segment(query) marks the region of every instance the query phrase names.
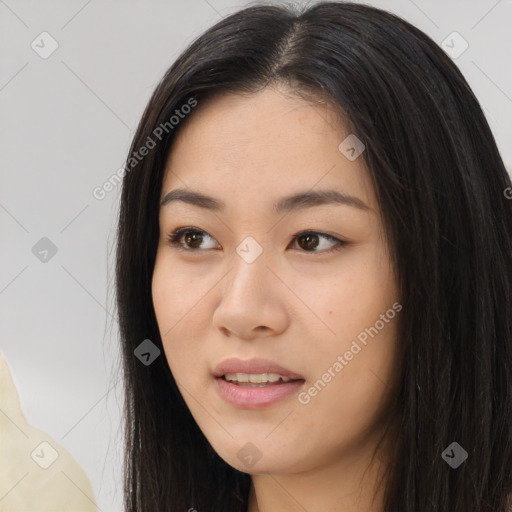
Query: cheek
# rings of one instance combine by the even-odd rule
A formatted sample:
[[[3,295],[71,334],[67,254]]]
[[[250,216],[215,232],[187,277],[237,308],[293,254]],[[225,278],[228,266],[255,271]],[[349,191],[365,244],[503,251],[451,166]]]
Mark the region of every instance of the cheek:
[[[311,401],[306,407],[317,411],[330,410],[340,421],[344,418],[357,418],[361,421],[369,421],[387,399],[386,393],[397,376],[397,322],[400,316],[400,307],[392,308],[398,301],[395,279],[389,263],[375,247],[358,252],[357,257],[344,259],[345,266],[337,272],[332,272],[331,278],[323,283],[312,286],[316,293],[307,295],[311,300],[308,304],[320,318],[324,319],[328,330],[322,328],[324,335],[316,338],[314,349],[307,349],[309,372],[313,386],[309,388]]]
[[[392,270],[387,260],[383,258],[380,248],[369,244],[364,250],[348,251],[338,261],[320,274],[295,280],[291,287],[298,298],[302,299],[304,305],[300,304],[297,309],[302,311],[300,321],[305,326],[309,325],[312,334],[316,330],[314,350],[308,350],[308,354],[319,363],[325,364],[336,359],[337,355],[350,349],[351,343],[360,333],[362,338],[370,338],[366,330],[372,327],[377,322],[382,326],[381,315],[385,315],[397,300],[396,285]],[[390,317],[382,330],[388,332],[392,329]],[[391,315],[396,318],[398,313],[391,309]],[[383,333],[381,338],[388,335]]]
[[[162,340],[165,344],[168,338],[177,338],[176,333],[183,331],[190,330],[192,326],[196,329],[205,322],[200,320],[202,308],[207,291],[213,284],[190,269],[179,267],[173,259],[163,254],[157,257],[152,282],[152,296],[155,313],[160,331],[163,336]]]
[[[205,292],[196,280],[190,278],[186,273],[172,270],[174,266],[169,264],[162,259],[157,259],[152,281],[152,297],[155,314],[164,350],[170,369],[178,384],[182,382],[187,387],[186,383],[194,380],[194,372],[198,365],[200,350],[199,344],[201,337],[196,334],[202,329],[201,313],[202,305],[201,298]]]

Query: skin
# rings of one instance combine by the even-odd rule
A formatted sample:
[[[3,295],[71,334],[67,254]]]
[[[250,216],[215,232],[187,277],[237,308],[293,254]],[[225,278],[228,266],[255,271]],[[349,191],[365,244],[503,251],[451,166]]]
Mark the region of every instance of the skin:
[[[299,402],[296,394],[257,411],[231,405],[219,395],[213,373],[215,366],[228,357],[265,357],[305,377],[302,390],[308,390],[351,346],[357,335],[374,324],[399,298],[377,201],[362,156],[351,162],[337,147],[350,134],[329,106],[300,99],[283,86],[273,86],[251,95],[223,94],[199,106],[180,128],[167,163],[162,186],[162,197],[174,188],[187,188],[207,194],[227,203],[225,212],[214,212],[176,200],[160,210],[160,237],[152,283],[153,302],[167,360],[180,391],[195,420],[217,453],[230,465],[253,476],[248,512],[325,511],[382,511],[382,489],[376,482],[388,462],[391,437],[387,437],[373,464],[369,462],[378,441],[398,377],[397,314],[353,357],[307,405]],[[277,199],[298,191],[333,189],[355,196],[369,206],[367,210],[339,204],[315,206],[275,215],[270,208]],[[207,232],[190,245],[196,252],[180,251],[167,242],[167,234],[185,225]],[[291,238],[304,229],[330,234],[350,243],[338,251],[325,252],[337,244],[321,236],[311,242]],[[247,236],[252,236],[264,250],[250,265],[235,250]],[[236,454],[249,441],[262,456],[251,468]]]

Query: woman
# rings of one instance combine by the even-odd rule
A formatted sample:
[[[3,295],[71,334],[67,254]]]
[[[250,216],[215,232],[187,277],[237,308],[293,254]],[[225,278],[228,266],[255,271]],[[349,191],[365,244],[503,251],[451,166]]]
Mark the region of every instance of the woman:
[[[291,7],[256,5],[224,18],[191,44],[166,73],[148,103],[128,154],[120,208],[116,272],[125,386],[125,505],[127,511],[174,510],[262,512],[306,510],[413,512],[505,511],[511,509],[512,463],[512,203],[503,192],[512,185],[480,105],[457,67],[430,38],[404,20],[379,9],[351,3],[322,2],[296,13]]]

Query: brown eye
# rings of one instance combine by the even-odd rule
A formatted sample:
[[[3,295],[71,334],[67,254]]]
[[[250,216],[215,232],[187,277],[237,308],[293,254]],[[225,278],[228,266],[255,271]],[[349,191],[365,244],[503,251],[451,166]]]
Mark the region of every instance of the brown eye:
[[[306,250],[316,249],[318,245],[318,236],[313,234],[309,234],[305,235],[302,235],[296,239],[301,247],[302,248]],[[299,243],[302,242],[304,243]]]
[[[213,238],[204,231],[192,228],[180,228],[170,234],[167,238],[168,243],[176,247],[180,250],[201,252],[200,246],[207,240],[213,240]],[[207,247],[207,249],[215,248],[217,247]]]
[[[327,253],[338,250],[349,243],[332,236],[320,232],[310,231],[305,231],[294,236],[293,240],[304,252],[321,253]],[[322,239],[329,241],[334,244],[330,247],[326,247],[329,243],[322,242]],[[319,246],[322,250],[316,250]]]

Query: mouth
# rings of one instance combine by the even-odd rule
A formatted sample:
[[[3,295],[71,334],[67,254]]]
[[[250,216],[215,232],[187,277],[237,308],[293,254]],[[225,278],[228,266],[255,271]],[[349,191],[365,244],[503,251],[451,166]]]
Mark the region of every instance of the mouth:
[[[270,360],[259,358],[255,358],[248,360],[244,360],[237,358],[231,358],[223,361],[216,367],[213,373],[215,377],[224,377],[231,381],[259,383],[264,382],[277,382],[280,378],[285,382],[288,380],[304,380],[303,376],[284,367]]]
[[[304,381],[304,379],[291,379],[285,376],[273,373],[254,374],[238,373],[228,373],[219,377],[226,381],[238,386],[249,387],[259,387],[274,386],[292,382]]]
[[[218,392],[223,399],[234,406],[246,409],[261,409],[298,393],[305,383],[304,377],[268,360],[256,359],[245,361],[238,359],[229,359],[220,364],[214,372]]]

